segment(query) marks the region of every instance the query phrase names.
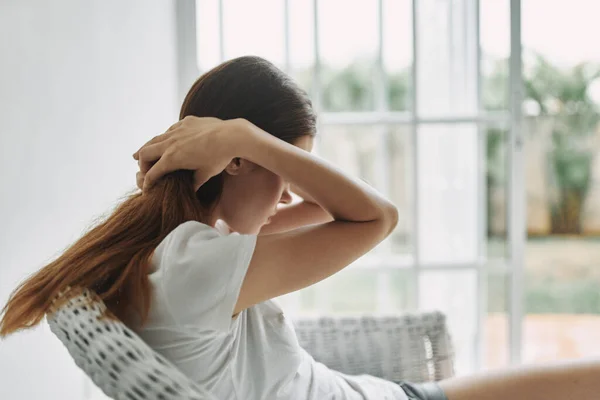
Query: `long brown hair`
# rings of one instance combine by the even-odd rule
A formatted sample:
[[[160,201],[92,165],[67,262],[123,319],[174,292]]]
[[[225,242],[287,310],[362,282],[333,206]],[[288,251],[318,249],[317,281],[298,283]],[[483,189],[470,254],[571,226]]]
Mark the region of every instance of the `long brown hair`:
[[[51,309],[53,299],[67,288],[89,288],[105,302],[109,311],[108,316],[123,319],[133,310],[141,317],[142,325],[146,321],[151,302],[151,288],[147,275],[149,262],[154,250],[163,239],[181,223],[192,220],[204,221],[220,197],[223,180],[222,174],[213,177],[195,193],[193,189],[191,171],[179,170],[160,179],[145,195],[138,191],[124,200],[110,216],[86,233],[55,260],[30,276],[14,290],[2,311],[3,316],[0,322],[0,337],[37,325]],[[227,61],[201,76],[192,86],[182,105],[180,119],[188,115],[216,117],[222,119],[245,118],[276,137],[291,143],[302,136],[316,134],[316,120],[309,97],[290,78],[268,61],[257,57],[247,56]],[[70,296],[65,296],[55,307]]]

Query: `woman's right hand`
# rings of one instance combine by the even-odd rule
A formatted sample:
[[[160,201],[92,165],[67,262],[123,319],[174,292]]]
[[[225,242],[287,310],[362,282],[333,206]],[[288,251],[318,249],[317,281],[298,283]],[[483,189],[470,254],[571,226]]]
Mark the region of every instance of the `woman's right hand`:
[[[243,129],[243,125],[237,120],[221,120],[217,118],[188,116],[171,126],[165,133],[155,137],[135,152],[133,156],[138,162],[140,170],[137,174],[137,183],[144,192],[161,177],[171,172],[182,169],[194,171],[194,189],[196,190],[212,177],[223,171],[232,159],[236,157],[234,133]]]

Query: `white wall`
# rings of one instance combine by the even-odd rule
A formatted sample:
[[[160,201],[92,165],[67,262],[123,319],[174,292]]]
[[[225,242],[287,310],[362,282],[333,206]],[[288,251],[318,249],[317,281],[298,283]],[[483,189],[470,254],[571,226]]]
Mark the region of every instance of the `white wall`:
[[[109,210],[120,196],[134,188],[136,164],[130,155],[145,141],[164,130],[176,120],[178,111],[175,10],[174,0],[0,0],[0,306],[4,305],[11,290],[25,277],[42,266],[75,239],[100,214]],[[60,343],[49,331],[45,323],[41,328],[14,335],[0,342],[0,399],[80,400],[84,398],[83,376]]]

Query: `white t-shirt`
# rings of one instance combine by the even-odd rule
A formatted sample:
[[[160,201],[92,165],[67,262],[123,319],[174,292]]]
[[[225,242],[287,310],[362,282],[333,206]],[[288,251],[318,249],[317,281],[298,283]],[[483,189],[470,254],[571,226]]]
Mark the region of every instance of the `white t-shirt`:
[[[317,362],[299,345],[293,326],[280,307],[272,300],[251,307],[231,318],[256,242],[256,235],[229,234],[199,222],[190,221],[180,225],[161,242],[152,257],[149,278],[154,290],[148,321],[142,329],[132,327],[151,347],[175,364],[183,373],[222,400],[272,400],[287,399],[310,400],[393,400],[407,400],[406,396],[397,384],[367,375],[351,376],[334,371]]]

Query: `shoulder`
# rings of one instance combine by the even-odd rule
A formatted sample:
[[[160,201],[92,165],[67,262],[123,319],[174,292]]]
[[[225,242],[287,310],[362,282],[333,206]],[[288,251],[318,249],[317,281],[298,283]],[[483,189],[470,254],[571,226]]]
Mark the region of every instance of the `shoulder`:
[[[176,251],[190,244],[196,243],[197,244],[217,238],[220,236],[219,231],[209,225],[196,221],[186,221],[178,226],[167,235],[159,245],[156,250],[156,254],[163,254],[174,250]]]
[[[202,223],[198,221],[186,221],[178,226],[171,232],[169,234],[166,239],[170,237],[171,240],[175,239],[182,240],[188,240],[192,239],[203,240],[201,239],[209,240],[221,236],[221,235],[217,229],[209,225]]]
[[[229,327],[241,285],[247,270],[253,252],[256,239],[256,235],[242,235],[222,234],[216,229],[208,225],[195,221],[190,221],[181,224],[169,234],[157,249],[154,258],[160,272],[160,279],[156,279],[160,286],[174,318],[182,324],[201,325],[206,328],[222,330]]]
[[[253,252],[256,241],[256,235],[224,234],[217,229],[209,225],[196,221],[188,221],[181,224],[171,232],[166,237],[156,250],[156,255],[161,260],[168,261],[170,264],[175,263],[190,263],[197,264],[199,260],[208,261],[232,261],[232,259],[240,257],[244,259]]]
[[[166,258],[171,258],[173,252],[178,253],[192,242],[201,243],[205,241],[209,241],[219,236],[219,232],[214,228],[209,225],[201,223],[197,221],[187,221],[180,224],[165,237],[156,248],[152,257],[152,264],[156,267],[164,262]]]

